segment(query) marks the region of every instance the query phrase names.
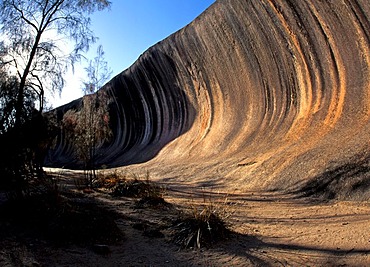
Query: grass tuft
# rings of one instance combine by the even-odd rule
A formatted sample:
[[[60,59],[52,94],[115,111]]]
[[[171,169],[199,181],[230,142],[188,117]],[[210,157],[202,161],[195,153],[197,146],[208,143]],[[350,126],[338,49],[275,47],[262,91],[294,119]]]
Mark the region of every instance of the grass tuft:
[[[140,178],[136,175],[128,175],[116,172],[108,174],[99,179],[99,186],[110,190],[112,195],[116,197],[148,198],[157,199],[163,198],[166,189],[152,182],[148,171],[145,178]]]
[[[193,207],[192,212],[184,213],[179,219],[175,221],[173,228],[172,226],[173,234],[172,241],[176,244],[184,248],[196,248],[207,247],[227,238],[230,234],[230,231],[227,227],[224,219],[213,205],[205,205],[200,208]]]

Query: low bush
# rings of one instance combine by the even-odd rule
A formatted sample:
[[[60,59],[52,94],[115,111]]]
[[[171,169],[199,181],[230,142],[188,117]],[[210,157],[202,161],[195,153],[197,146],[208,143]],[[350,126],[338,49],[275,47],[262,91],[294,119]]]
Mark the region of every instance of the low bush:
[[[163,197],[159,196],[145,196],[135,203],[135,208],[140,209],[148,208],[161,209],[168,209],[172,208],[172,204],[169,203],[165,201]]]
[[[149,173],[147,173],[144,179],[140,179],[137,175],[128,175],[120,173],[116,171],[115,172],[106,174],[99,179],[98,184],[99,187],[105,188],[110,190],[112,195],[116,197],[122,197],[145,198],[162,198],[165,193],[165,189],[151,181]]]
[[[59,244],[93,244],[97,242],[111,243],[121,240],[123,235],[119,229],[115,222],[116,215],[93,202],[89,202],[74,195],[69,198],[62,194],[53,182],[49,182],[42,184],[33,185],[33,190],[28,195],[21,199],[17,198],[10,199],[6,202],[0,205],[0,226],[6,226],[10,229],[0,229],[5,233],[11,234],[13,230],[15,235],[30,235],[34,237],[47,239]]]
[[[111,189],[118,185],[121,181],[126,180],[126,176],[119,171],[117,170],[112,171],[114,172],[109,172],[107,173],[103,171],[101,172],[99,172],[99,177],[95,182],[94,186],[97,187]]]
[[[174,226],[172,228],[172,241],[184,248],[200,248],[206,246],[210,246],[217,242],[225,239],[229,236],[230,232],[225,221],[225,219],[217,209],[211,204],[209,205],[205,205],[199,208],[193,206],[192,212],[188,212],[181,215],[179,219],[174,222]]]
[[[148,181],[138,180],[139,179],[136,179],[132,180],[124,180],[118,183],[117,185],[113,187],[112,191],[112,195],[115,196],[136,197],[135,198],[149,197],[150,196],[155,197],[162,196],[162,188]]]
[[[123,239],[123,234],[115,223],[115,214],[100,207],[96,203],[92,203],[71,201],[63,209],[50,219],[48,226],[46,230],[47,237],[59,243],[86,244],[93,244],[97,242],[104,243],[114,243]]]

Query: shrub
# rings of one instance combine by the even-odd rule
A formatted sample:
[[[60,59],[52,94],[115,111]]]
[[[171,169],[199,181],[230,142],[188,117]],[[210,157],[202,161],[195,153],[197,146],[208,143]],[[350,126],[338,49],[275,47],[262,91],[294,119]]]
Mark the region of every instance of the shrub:
[[[115,170],[112,172],[105,173],[104,171],[100,172],[99,171],[98,179],[95,181],[94,186],[94,187],[110,189],[110,190],[114,188],[116,186],[122,181],[126,179],[124,175],[120,172],[117,170]]]
[[[133,179],[126,179],[126,178],[119,180],[117,184],[112,188],[112,195],[115,196],[133,197],[140,198],[148,197],[155,198],[162,198],[165,192],[164,188],[150,181],[149,173],[147,173],[145,179],[139,179],[135,174]]]
[[[97,242],[108,243],[114,243],[123,239],[123,234],[120,230],[115,222],[115,214],[101,207],[95,203],[91,203],[78,201],[69,201],[56,215],[49,219],[49,223],[46,229],[46,233],[49,238],[59,243],[88,244],[93,244]]]
[[[135,203],[135,208],[139,209],[148,208],[164,209],[168,209],[172,208],[172,204],[169,203],[165,201],[163,197],[159,196],[145,196]]]
[[[0,155],[0,188],[11,193],[15,196],[21,198],[28,194],[30,190],[30,184],[38,180],[46,179],[42,166],[46,152],[55,133],[55,128],[50,118],[36,112],[26,118],[24,123],[17,128],[13,127],[9,127],[5,133],[0,133],[0,144],[1,148]]]
[[[229,236],[230,232],[222,215],[212,204],[205,205],[200,208],[193,206],[192,211],[184,214],[177,220],[175,222],[173,228],[173,234],[172,241],[184,248],[200,248],[204,246],[209,246],[217,242],[225,239]]]
[[[40,185],[33,192],[22,199],[17,198],[10,200],[0,206],[0,225],[9,225],[10,230],[16,234],[25,235],[30,235],[37,238],[41,237],[59,244],[75,244],[88,245],[96,243],[115,243],[123,239],[123,234],[116,224],[115,220],[117,215],[92,201],[90,202],[85,199],[81,200],[74,197],[73,199],[60,194],[58,188]]]

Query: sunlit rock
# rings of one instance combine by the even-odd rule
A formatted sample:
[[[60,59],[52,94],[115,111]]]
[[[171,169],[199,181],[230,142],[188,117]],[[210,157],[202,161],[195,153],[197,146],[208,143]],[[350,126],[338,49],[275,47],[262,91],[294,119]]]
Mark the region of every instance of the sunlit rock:
[[[338,191],[336,196],[361,195],[361,198],[369,198],[369,192],[370,88],[370,6],[367,0],[335,1],[306,0],[288,1],[271,1],[219,0],[190,24],[149,49],[129,68],[111,80],[102,90],[108,90],[113,99],[111,114],[114,136],[110,143],[104,145],[99,152],[98,164],[113,167],[141,163],[135,170],[146,169],[163,178],[197,182],[201,185],[229,184],[231,188],[250,190],[291,190],[303,188],[311,181],[317,181]],[[62,135],[55,149],[51,151],[48,163],[57,166],[67,166],[72,163],[71,148]],[[75,102],[61,108],[61,112],[73,106]]]

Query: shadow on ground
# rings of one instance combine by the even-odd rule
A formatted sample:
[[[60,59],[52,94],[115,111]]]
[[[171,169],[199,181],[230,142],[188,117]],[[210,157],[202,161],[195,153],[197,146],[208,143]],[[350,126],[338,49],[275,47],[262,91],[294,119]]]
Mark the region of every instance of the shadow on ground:
[[[336,199],[351,200],[370,200],[370,157],[367,152],[366,154],[357,155],[356,157],[344,163],[338,164],[328,169],[328,170],[317,176],[309,179],[309,181],[294,192],[299,196],[305,198],[310,197],[314,200],[320,201],[324,201]]]
[[[189,200],[217,199],[229,197],[231,201],[254,202],[277,202],[286,196],[275,194],[273,198],[263,195],[223,194],[210,190],[190,190],[184,186],[167,185],[170,196],[180,200],[181,205],[175,204],[171,206],[137,208],[137,199],[122,197],[114,197],[102,191],[94,191],[89,194],[75,193],[73,181],[81,176],[81,174],[59,173],[62,192],[60,197],[64,200],[63,210],[54,210],[49,198],[35,200],[22,206],[1,204],[0,232],[1,242],[0,265],[7,266],[126,266],[211,266],[215,265],[252,266],[304,265],[310,263],[334,266],[340,266],[344,257],[370,254],[370,250],[342,250],[289,244],[265,238],[262,234],[244,234],[233,232],[227,240],[199,249],[182,249],[171,242],[172,227],[182,208],[189,205]],[[270,223],[268,218],[250,218],[245,220],[263,223]],[[277,222],[283,218],[270,218],[271,222]]]

